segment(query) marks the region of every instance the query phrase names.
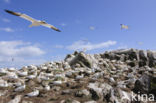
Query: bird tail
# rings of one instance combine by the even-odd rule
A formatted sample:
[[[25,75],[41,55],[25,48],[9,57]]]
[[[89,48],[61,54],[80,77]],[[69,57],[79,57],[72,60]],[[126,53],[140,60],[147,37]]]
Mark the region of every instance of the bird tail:
[[[28,26],[30,27],[34,26],[32,25],[32,24]]]

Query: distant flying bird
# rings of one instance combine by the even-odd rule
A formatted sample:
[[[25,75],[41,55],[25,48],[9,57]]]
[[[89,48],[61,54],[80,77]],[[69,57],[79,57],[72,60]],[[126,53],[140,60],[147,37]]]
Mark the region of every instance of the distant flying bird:
[[[33,18],[25,14],[14,12],[9,10],[5,10],[6,12],[13,15],[18,16],[22,18],[31,22],[32,22],[31,26],[30,24],[29,27],[36,26],[40,26],[41,25],[52,29],[56,31],[61,32],[60,30],[52,25],[47,23],[44,21],[36,20]]]
[[[126,25],[122,24],[120,24],[121,28],[121,30],[124,29],[128,29],[130,28]]]
[[[14,60],[14,58],[12,58],[12,63]]]
[[[138,45],[142,45],[144,43],[142,42],[138,42]]]
[[[95,27],[94,26],[90,26],[89,29],[91,30],[95,30]]]

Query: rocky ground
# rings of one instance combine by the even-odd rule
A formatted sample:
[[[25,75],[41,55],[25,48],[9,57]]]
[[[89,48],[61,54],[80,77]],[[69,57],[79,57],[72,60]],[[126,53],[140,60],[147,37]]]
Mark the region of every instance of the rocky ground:
[[[118,50],[107,52],[100,54],[95,54],[93,55],[82,52],[76,52],[72,54],[67,55],[63,61],[55,62],[49,62],[38,66],[32,65],[23,67],[18,70],[14,68],[4,68],[0,69],[0,103],[155,103],[154,99],[156,99],[156,52],[151,50],[146,51],[133,49],[126,49],[122,50]]]

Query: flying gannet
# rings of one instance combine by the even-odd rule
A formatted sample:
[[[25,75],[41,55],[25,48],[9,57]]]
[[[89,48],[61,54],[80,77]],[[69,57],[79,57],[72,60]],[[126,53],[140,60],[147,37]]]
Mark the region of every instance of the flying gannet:
[[[37,20],[25,14],[20,13],[11,11],[9,10],[5,10],[6,12],[13,15],[18,16],[22,18],[31,22],[32,22],[32,24],[28,26],[31,27],[36,26],[40,26],[41,25],[52,29],[56,31],[61,32],[60,30],[52,25],[45,22],[46,21]]]
[[[126,25],[122,24],[120,24],[121,28],[121,30],[124,29],[128,29],[130,28]]]

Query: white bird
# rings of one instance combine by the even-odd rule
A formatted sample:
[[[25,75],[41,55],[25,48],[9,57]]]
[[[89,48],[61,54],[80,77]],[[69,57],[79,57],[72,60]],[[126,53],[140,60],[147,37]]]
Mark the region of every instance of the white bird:
[[[52,29],[56,31],[61,32],[60,30],[52,25],[47,23],[44,21],[37,20],[25,14],[20,13],[11,11],[9,10],[5,10],[6,12],[13,15],[18,16],[22,18],[31,22],[32,22],[31,26],[30,24],[29,27],[36,26],[40,26],[41,25]]]
[[[5,81],[1,79],[0,80],[0,87],[8,87],[9,86],[7,82],[8,81]]]
[[[45,88],[46,91],[49,91],[50,90],[50,86],[48,85],[46,85]]]
[[[22,86],[20,86],[14,89],[16,90],[13,91],[17,92],[21,92],[24,91],[26,86],[24,85]]]
[[[122,24],[120,24],[121,28],[121,30],[124,29],[128,29],[130,28],[126,25]]]
[[[28,72],[27,71],[23,72],[25,71],[18,71],[17,73],[18,75],[23,77],[28,75]]]
[[[27,94],[26,96],[33,97],[40,95],[39,94],[39,90],[35,90],[32,92]]]

